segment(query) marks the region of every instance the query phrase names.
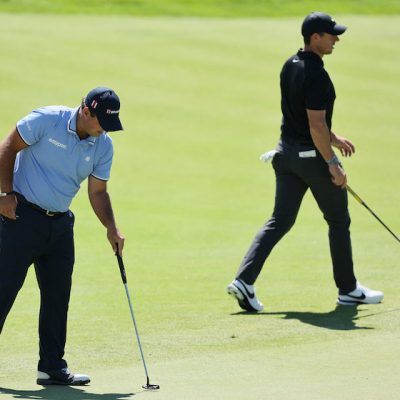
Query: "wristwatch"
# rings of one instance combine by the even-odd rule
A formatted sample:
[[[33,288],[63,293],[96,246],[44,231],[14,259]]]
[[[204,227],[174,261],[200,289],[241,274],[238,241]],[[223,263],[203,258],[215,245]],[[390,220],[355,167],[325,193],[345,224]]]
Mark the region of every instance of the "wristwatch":
[[[334,165],[341,165],[340,161],[336,155],[334,155],[331,159],[326,161],[326,162],[329,166]]]
[[[0,193],[0,197],[6,197],[4,196],[15,194],[15,192],[13,191],[9,192],[2,192]]]

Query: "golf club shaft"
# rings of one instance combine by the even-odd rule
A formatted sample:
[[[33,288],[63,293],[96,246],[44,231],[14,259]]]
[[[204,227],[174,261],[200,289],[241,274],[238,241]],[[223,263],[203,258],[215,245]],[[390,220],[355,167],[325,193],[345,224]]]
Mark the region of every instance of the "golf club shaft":
[[[393,231],[391,231],[387,225],[376,215],[360,197],[347,185],[346,184],[346,188],[349,193],[351,193],[354,198],[361,204],[378,220],[387,230],[399,243],[400,241],[400,240]]]
[[[136,335],[143,364],[147,380],[147,386],[158,386],[156,385],[150,385],[149,380],[149,376],[144,356],[143,350],[141,344],[140,338],[136,322],[134,315],[132,303],[128,288],[127,281],[126,273],[124,265],[123,260],[119,252],[118,244],[116,242],[116,247],[117,249],[115,253],[118,263],[122,280],[124,285],[125,290],[127,297],[131,315]]]
[[[147,383],[149,383],[149,377],[147,368],[142,348],[138,330],[137,327],[136,321],[134,315],[133,308],[128,288],[127,284],[125,281],[124,285],[129,304],[130,310],[131,315],[134,326],[135,331],[139,347],[145,371],[147,380]]]

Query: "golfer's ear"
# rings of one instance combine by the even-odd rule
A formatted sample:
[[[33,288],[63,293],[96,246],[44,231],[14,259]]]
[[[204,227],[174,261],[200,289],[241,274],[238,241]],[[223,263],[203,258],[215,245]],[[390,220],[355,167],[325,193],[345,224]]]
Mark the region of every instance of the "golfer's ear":
[[[82,109],[82,111],[86,117],[90,115],[90,111],[88,107],[86,106],[85,105]]]
[[[313,33],[310,37],[310,41],[311,39],[315,41],[319,39],[322,35],[318,33]]]

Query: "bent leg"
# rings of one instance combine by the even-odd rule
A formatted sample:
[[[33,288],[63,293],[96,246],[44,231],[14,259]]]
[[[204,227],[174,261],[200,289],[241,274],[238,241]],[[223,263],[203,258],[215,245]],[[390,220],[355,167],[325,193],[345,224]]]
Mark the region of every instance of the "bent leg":
[[[295,222],[303,197],[307,190],[307,186],[301,179],[294,175],[290,174],[276,173],[276,186],[275,205],[272,217],[268,220],[258,232],[240,266],[237,274],[236,279],[240,279],[247,283],[252,285],[256,280],[264,264],[266,259],[274,247],[284,235],[288,232]]]
[[[29,229],[26,229],[26,222],[10,220],[0,216],[0,309],[0,334],[2,330],[8,314],[11,309],[17,295],[23,284],[29,267],[33,261],[33,244],[34,240]]]

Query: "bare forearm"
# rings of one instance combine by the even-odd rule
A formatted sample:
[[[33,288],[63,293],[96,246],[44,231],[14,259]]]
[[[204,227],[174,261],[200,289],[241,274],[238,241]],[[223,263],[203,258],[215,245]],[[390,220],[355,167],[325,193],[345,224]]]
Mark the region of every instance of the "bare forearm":
[[[89,197],[92,207],[96,215],[102,224],[108,229],[116,229],[115,219],[111,203],[110,197],[107,191],[100,191],[102,192],[91,193]]]
[[[0,145],[0,191],[3,193],[13,192],[13,173],[16,156],[18,152],[27,147],[26,143],[21,138],[15,127],[8,137],[6,137]],[[16,219],[16,214],[17,200],[15,196],[2,196],[0,199],[0,214],[11,219]]]
[[[326,122],[326,110],[307,110],[308,117],[311,136],[316,147],[322,156],[328,164],[329,171],[332,177],[333,183],[343,188],[345,187],[347,179],[346,174],[343,168],[334,153],[331,142],[331,133]],[[332,138],[337,141],[337,136],[333,134]]]
[[[8,136],[4,139],[0,145],[0,188],[2,192],[9,192],[13,190],[13,175],[14,165],[17,153],[22,150],[28,146],[22,139],[19,134],[15,127]]]
[[[111,245],[114,252],[118,251],[121,256],[124,245],[124,237],[118,229],[115,222],[114,215],[111,203],[110,197],[107,191],[107,182],[98,179],[90,175],[88,185],[88,191],[90,202],[95,213],[101,222],[107,229],[107,237]]]
[[[314,144],[323,157],[326,161],[330,160],[334,156],[334,152],[332,148],[331,141],[331,137],[329,129],[326,123],[320,123],[314,125],[310,127],[310,131]]]
[[[0,192],[9,192],[13,190],[13,171],[16,155],[15,151],[13,151],[10,147],[7,139],[0,144]]]

